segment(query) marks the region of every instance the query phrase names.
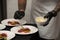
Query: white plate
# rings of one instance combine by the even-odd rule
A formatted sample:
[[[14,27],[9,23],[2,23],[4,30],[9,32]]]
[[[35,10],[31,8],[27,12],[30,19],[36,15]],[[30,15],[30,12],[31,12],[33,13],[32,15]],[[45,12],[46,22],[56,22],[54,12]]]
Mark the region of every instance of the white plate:
[[[8,24],[8,21],[17,21],[21,24],[25,24],[27,22],[25,20],[21,20],[13,19],[6,19],[0,22],[3,24],[9,26],[16,26],[14,25]]]
[[[2,24],[0,24],[0,29],[2,29],[6,28],[6,26]]]
[[[15,37],[15,33],[13,33],[9,31],[3,30],[4,31],[0,30],[0,34],[3,33],[7,34],[7,39],[11,39]]]
[[[27,28],[29,28],[31,31],[27,33],[22,32],[20,33],[17,31],[22,28],[21,27],[21,26],[11,28],[11,32],[13,32],[17,34],[24,35],[32,34],[37,32],[38,30],[39,29],[33,26],[26,25],[22,27]]]

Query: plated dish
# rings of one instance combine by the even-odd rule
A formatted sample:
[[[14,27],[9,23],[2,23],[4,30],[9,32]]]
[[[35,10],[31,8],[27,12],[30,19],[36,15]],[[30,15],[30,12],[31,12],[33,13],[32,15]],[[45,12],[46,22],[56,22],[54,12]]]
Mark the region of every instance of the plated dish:
[[[29,33],[31,30],[28,28],[22,28],[18,30],[19,33],[24,32],[25,33]]]
[[[8,21],[8,24],[13,25],[21,24],[17,21],[13,20],[14,21]]]
[[[7,34],[5,33],[1,33],[0,36],[0,40],[7,40]]]
[[[25,20],[21,20],[13,19],[4,19],[6,20],[2,20],[1,23],[8,26],[15,26],[21,24],[25,24],[27,22]]]
[[[6,28],[6,26],[2,24],[0,24],[0,29],[2,29]]]
[[[25,28],[21,28],[21,26],[11,28],[11,32],[14,32],[16,34],[23,35],[27,35],[35,33],[38,31],[38,30],[39,29],[34,26],[26,25],[22,26]]]
[[[15,33],[11,33],[13,32],[2,30],[4,31],[0,30],[0,40],[9,40],[15,37]]]

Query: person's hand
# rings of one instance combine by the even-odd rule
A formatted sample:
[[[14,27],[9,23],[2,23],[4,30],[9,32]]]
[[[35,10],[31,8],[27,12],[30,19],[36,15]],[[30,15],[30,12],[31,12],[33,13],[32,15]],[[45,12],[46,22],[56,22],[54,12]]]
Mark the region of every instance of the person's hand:
[[[47,17],[47,21],[43,24],[43,26],[47,26],[52,18],[53,17],[49,17],[48,19]]]
[[[16,11],[14,15],[14,18],[17,19],[21,19],[25,16],[25,12],[23,11]]]
[[[55,11],[50,11],[52,12],[48,12],[44,17],[45,18],[53,17],[57,16],[57,12]]]
[[[52,17],[56,17],[57,16],[57,12],[54,11],[48,12],[47,15],[46,15],[43,17],[48,19],[43,25],[43,26],[47,26],[52,18]]]

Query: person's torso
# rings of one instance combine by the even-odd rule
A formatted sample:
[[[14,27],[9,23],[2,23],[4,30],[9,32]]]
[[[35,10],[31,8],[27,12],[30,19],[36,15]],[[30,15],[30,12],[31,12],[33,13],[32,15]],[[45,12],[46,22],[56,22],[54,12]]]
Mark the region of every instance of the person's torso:
[[[58,0],[32,0],[32,8],[31,8],[31,14],[32,16],[31,16],[32,19],[31,20],[32,20],[32,23],[36,17],[40,17],[40,16],[43,16],[46,15],[48,12],[52,11],[55,7],[58,1]],[[55,30],[55,27],[54,27],[56,24],[55,24],[56,23],[56,18],[54,18],[50,21],[50,24],[47,26],[46,27],[43,27],[43,26],[39,26],[39,24],[37,25],[39,29],[41,35],[40,36],[44,38],[47,38],[48,40],[50,38],[52,39],[52,38],[55,38],[57,35],[56,34],[57,34],[57,30]],[[55,23],[54,22],[55,22]],[[57,29],[57,28],[56,29]],[[56,32],[56,33],[55,33]]]
[[[33,16],[36,17],[40,16],[44,16],[49,12],[53,10],[57,4],[58,0],[32,0],[31,12],[31,16],[32,20],[31,18],[31,23],[35,23],[33,17]]]
[[[58,1],[59,0],[32,0],[32,10],[37,12],[38,11],[44,13],[46,13],[53,10],[55,7]]]

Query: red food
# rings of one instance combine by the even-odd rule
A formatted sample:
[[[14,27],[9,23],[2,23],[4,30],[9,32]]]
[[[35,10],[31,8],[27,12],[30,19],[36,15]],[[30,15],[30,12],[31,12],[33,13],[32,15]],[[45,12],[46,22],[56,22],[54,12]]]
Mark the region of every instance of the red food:
[[[20,23],[16,21],[8,21],[8,24],[15,25]]]
[[[7,34],[3,33],[1,35],[0,33],[0,38],[8,37],[7,36]]]
[[[4,33],[2,33],[1,36],[6,37],[8,36]]]
[[[28,28],[25,28],[18,30],[18,32],[22,32],[26,33],[30,32],[30,29]]]

